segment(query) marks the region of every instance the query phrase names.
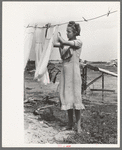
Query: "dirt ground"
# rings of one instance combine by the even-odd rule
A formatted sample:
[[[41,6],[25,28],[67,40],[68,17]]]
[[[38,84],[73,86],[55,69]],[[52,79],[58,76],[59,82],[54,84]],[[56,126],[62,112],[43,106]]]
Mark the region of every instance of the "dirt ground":
[[[57,80],[55,84],[51,83],[46,86],[41,84],[33,79],[33,74],[28,74],[26,71],[25,75],[25,79],[26,95],[28,100],[24,105],[24,130],[25,140],[24,138],[26,144],[43,144],[47,143],[52,144],[89,144],[93,143],[102,144],[117,144],[117,78],[109,76],[105,76],[105,87],[108,89],[114,89],[116,92],[104,92],[104,104],[102,98],[102,92],[91,92],[89,88],[97,88],[101,87],[101,80],[95,83],[89,87],[86,91],[83,96],[83,102],[86,109],[82,113],[81,126],[83,131],[80,135],[75,132],[75,115],[74,118],[74,130],[70,131],[61,131],[62,127],[66,126],[68,121],[67,112],[65,111],[61,111],[59,102],[58,93],[58,89],[57,91],[59,80]],[[100,74],[90,71],[88,73],[88,82]],[[52,105],[52,107],[39,110],[37,114],[36,109]],[[115,68],[112,68],[112,72],[113,70]]]

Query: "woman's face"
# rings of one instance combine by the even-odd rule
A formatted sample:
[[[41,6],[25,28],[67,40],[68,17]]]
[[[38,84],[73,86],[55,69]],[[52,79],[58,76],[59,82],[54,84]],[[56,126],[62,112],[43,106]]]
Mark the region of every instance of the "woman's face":
[[[69,40],[71,40],[76,38],[76,35],[74,33],[72,28],[71,27],[67,27],[67,36]]]

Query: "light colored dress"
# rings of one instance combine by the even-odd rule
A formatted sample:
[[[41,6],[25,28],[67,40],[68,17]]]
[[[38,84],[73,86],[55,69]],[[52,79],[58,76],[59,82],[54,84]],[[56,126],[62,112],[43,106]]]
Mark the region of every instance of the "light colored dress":
[[[57,28],[57,26],[50,28],[49,30],[43,46],[43,52],[40,57],[40,60],[39,61],[36,69],[34,78],[36,79],[41,78],[42,78],[46,71],[47,71],[47,67],[52,51],[54,36],[55,32]]]
[[[61,110],[75,109],[79,110],[81,109],[85,109],[84,105],[82,104],[81,89],[81,77],[80,73],[79,60],[81,52],[82,44],[81,40],[78,39],[74,40],[74,47],[66,46],[62,49],[61,48],[61,53],[62,55],[66,52],[70,50],[72,57],[65,59],[63,59],[63,61],[61,73],[60,83],[59,88],[59,92],[61,104]]]

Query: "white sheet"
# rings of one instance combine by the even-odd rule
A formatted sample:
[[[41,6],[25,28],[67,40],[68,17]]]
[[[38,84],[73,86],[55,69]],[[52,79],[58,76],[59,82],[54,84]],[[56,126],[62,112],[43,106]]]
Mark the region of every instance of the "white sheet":
[[[47,38],[45,39],[45,43],[43,47],[43,53],[42,54],[39,62],[35,73],[35,77],[33,78],[37,79],[39,76],[41,78],[43,76],[47,69],[47,67],[50,57],[52,50],[53,43],[54,37],[54,33],[56,33],[56,31],[57,27],[55,26],[56,27],[52,27],[48,29]]]
[[[27,28],[25,32],[24,46],[24,70],[26,66],[30,55],[30,53],[32,49],[33,42],[34,38],[34,34],[35,30],[34,28]]]
[[[35,32],[35,40],[36,38],[35,46],[36,60],[36,68],[37,66],[43,51],[43,47],[45,39],[45,28],[39,29],[37,28]]]
[[[35,43],[35,47],[36,59],[35,64],[36,62],[36,70],[37,68],[37,67],[39,63],[39,62],[42,58],[41,55],[42,57],[43,51],[45,49],[43,49],[45,42],[45,33],[46,29],[45,28],[39,29],[37,27],[35,34],[36,42]],[[46,84],[50,83],[50,81],[48,71],[46,67],[46,70],[42,77],[38,76],[37,79],[37,80],[46,85]]]

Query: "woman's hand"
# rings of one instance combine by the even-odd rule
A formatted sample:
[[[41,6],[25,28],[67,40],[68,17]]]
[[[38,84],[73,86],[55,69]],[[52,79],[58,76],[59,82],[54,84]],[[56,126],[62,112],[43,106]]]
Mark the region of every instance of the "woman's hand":
[[[53,46],[56,47],[60,47],[61,45],[60,39],[61,33],[59,32],[55,34],[53,42]]]
[[[60,44],[63,45],[65,41],[61,36],[61,33],[59,31],[57,35],[58,39],[58,42],[62,43]]]
[[[62,47],[66,45],[67,46],[74,46],[74,41],[67,41],[63,39],[60,32],[59,31],[57,35],[58,41],[62,46]]]
[[[63,41],[65,40],[61,37],[61,33],[59,31],[57,34],[57,41],[53,43],[54,48],[55,47],[58,47],[62,49],[64,48]]]

